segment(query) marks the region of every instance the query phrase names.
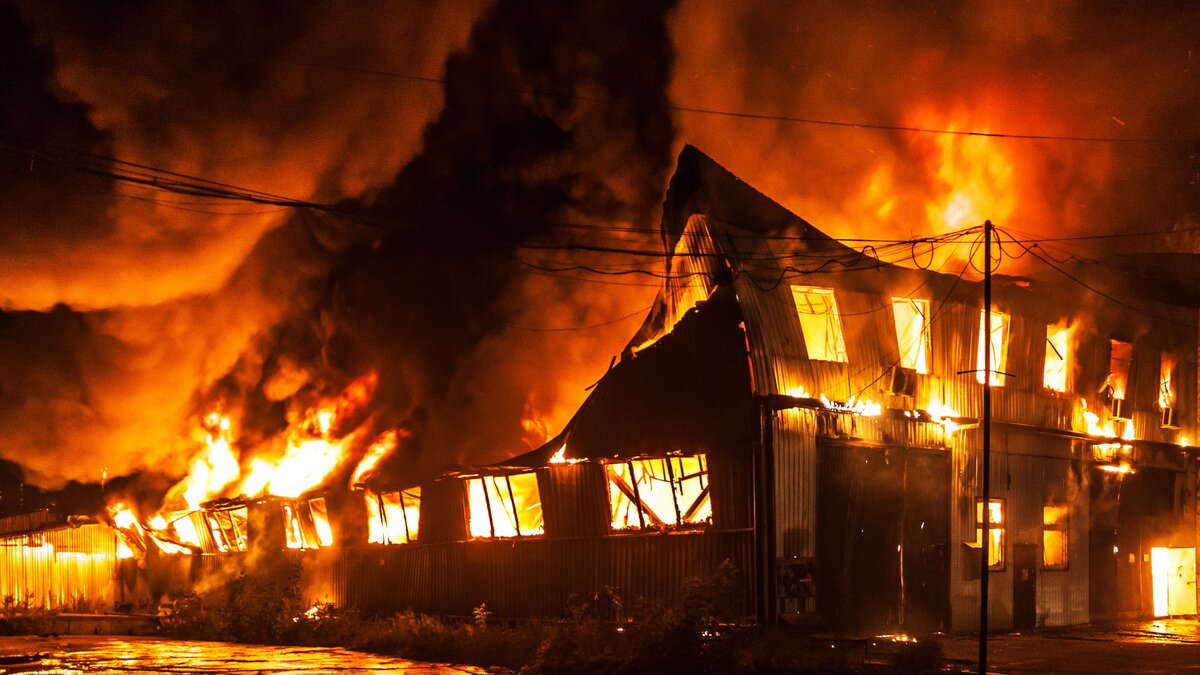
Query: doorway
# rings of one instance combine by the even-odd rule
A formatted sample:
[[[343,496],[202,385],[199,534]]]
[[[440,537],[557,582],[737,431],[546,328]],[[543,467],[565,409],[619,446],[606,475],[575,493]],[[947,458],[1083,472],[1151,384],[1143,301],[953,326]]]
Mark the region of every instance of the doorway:
[[[1013,544],[1013,630],[1036,628],[1037,615],[1036,590],[1036,574],[1038,555],[1037,545],[1021,544]]]
[[[1196,594],[1195,548],[1173,548],[1157,547],[1151,549],[1151,560],[1154,616],[1159,617],[1196,614]]]

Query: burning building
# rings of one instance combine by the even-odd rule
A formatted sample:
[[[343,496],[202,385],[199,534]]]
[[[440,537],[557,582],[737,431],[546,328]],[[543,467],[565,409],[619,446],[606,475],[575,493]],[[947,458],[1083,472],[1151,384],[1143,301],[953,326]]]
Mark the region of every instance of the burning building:
[[[984,316],[980,284],[956,274],[886,263],[875,249],[855,249],[820,232],[689,146],[681,154],[664,203],[661,236],[669,260],[660,291],[644,322],[565,427],[540,448],[498,463],[371,481],[373,467],[395,449],[401,431],[375,429],[363,409],[374,385],[370,376],[297,418],[277,440],[274,462],[248,477],[227,470],[229,421],[208,419],[209,447],[159,517],[144,523],[113,518],[145,599],[213,583],[263,550],[288,551],[303,562],[308,597],[375,613],[402,610],[465,615],[482,603],[499,616],[559,616],[568,598],[610,588],[627,600],[677,600],[688,579],[711,574],[727,560],[739,571],[740,595],[729,613],[766,622],[817,617],[846,630],[971,630],[978,620],[981,567],[988,562],[990,625],[999,629],[1076,624],[1106,618],[1195,613],[1196,456],[1187,439],[1196,437],[1197,300],[1163,280],[1145,287],[1062,268],[1034,278],[995,278],[991,321]],[[991,495],[985,503],[980,484],[984,384],[992,388]],[[1137,302],[1115,302],[1104,289],[1121,285]],[[342,449],[360,447],[349,464]]]

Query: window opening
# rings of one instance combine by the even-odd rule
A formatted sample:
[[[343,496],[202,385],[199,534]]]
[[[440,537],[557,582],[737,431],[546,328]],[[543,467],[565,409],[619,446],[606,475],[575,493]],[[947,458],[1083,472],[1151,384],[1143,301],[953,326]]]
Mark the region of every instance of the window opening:
[[[609,486],[612,530],[620,530],[653,527],[672,527],[705,524],[711,517],[711,508],[706,460],[704,455],[633,460],[604,465]]]
[[[838,311],[833,289],[814,287],[793,286],[792,291],[809,360],[847,362],[846,349]]]
[[[1005,313],[996,311],[991,311],[991,330],[988,336],[986,328],[987,312],[981,309],[980,316],[980,336],[977,354],[976,379],[981,384],[986,381],[993,386],[1004,386],[1002,374],[1006,368],[1006,357],[1009,326],[1009,315]],[[985,349],[990,351],[990,373],[985,375]]]
[[[1043,567],[1047,569],[1066,569],[1069,561],[1069,507],[1065,504],[1046,504],[1043,508]]]
[[[984,536],[984,499],[976,499],[976,523],[974,547],[982,547],[982,542],[987,539],[987,548],[986,552],[989,569],[1003,569],[1004,562],[1005,529],[1003,500],[990,500],[987,507],[988,526],[988,536]]]
[[[893,315],[896,328],[901,367],[913,370],[918,373],[927,374],[929,354],[931,350],[931,342],[929,322],[929,301],[924,299],[904,298],[893,298]]]
[[[1070,327],[1047,325],[1047,332],[1043,384],[1045,388],[1059,392],[1066,392],[1069,368],[1069,352],[1072,335]]]
[[[496,476],[484,476],[468,479],[468,498],[470,514],[470,532],[473,537],[505,537],[538,535],[544,532],[543,516],[536,476],[534,471]]]

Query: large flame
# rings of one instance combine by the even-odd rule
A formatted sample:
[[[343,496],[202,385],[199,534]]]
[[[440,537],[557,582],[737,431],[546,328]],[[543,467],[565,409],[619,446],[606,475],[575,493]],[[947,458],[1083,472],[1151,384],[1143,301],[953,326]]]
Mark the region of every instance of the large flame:
[[[218,410],[210,414],[202,421],[206,433],[204,446],[191,461],[188,475],[168,494],[167,513],[158,517],[164,525],[170,522],[182,542],[195,543],[191,525],[171,516],[181,510],[194,511],[207,501],[220,497],[258,497],[266,495],[294,498],[325,484],[336,470],[352,459],[353,452],[365,445],[370,433],[371,416],[363,414],[373,397],[378,381],[377,374],[371,372],[351,382],[339,395],[322,399],[295,417],[285,430],[254,447],[244,447],[238,442],[231,418]],[[390,430],[378,435],[365,452],[353,474],[356,481],[364,478],[395,448],[398,432]],[[173,503],[170,495],[181,495],[183,504]]]
[[[978,225],[989,219],[999,222],[1006,222],[1015,209],[1014,164],[1007,151],[987,137],[943,134],[934,137],[937,149],[937,162],[934,174],[937,179],[937,191],[926,207],[927,218],[935,230],[951,231]],[[922,111],[915,116],[915,125],[959,131],[970,127],[966,120],[945,120],[932,111]]]

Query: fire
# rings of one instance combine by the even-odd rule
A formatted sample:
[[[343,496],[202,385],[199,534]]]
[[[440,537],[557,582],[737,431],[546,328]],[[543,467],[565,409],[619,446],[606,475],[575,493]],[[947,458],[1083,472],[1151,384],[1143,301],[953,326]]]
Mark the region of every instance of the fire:
[[[1072,326],[1051,325],[1047,327],[1047,342],[1046,346],[1043,379],[1043,386],[1053,391],[1066,392],[1070,363],[1069,358],[1072,339],[1074,332]]]
[[[823,393],[816,397],[812,396],[802,385],[789,389],[786,395],[794,398],[807,399],[817,398],[823,407],[828,411],[871,417],[876,417],[882,415],[882,405],[869,399],[861,399],[852,394],[846,401],[832,400]]]
[[[183,497],[189,509],[197,509],[201,503],[213,497],[239,477],[240,471],[237,458],[230,445],[231,424],[229,418],[215,411],[205,417],[204,424],[207,434],[205,448],[192,461],[188,476],[184,479]]]
[[[525,403],[521,425],[523,431],[522,439],[529,448],[537,448],[549,440],[551,436],[551,428],[549,423],[536,407],[531,396]]]
[[[926,411],[930,416],[933,422],[940,424],[950,433],[958,430],[959,426],[955,420],[961,416],[959,412],[942,403],[936,399],[931,399],[927,407]]]
[[[367,412],[379,381],[373,371],[351,382],[338,396],[323,398],[294,416],[286,429],[252,448],[239,441],[232,417],[217,409],[203,417],[204,444],[191,462],[189,473],[169,493],[163,510],[149,521],[152,538],[167,552],[187,552],[187,546],[201,547],[207,536],[202,530],[209,530],[221,550],[240,548],[240,538],[232,525],[228,535],[222,519],[215,523],[195,514],[204,503],[219,497],[255,498],[267,495],[295,499],[321,486],[363,446],[374,420]],[[322,500],[308,500],[304,513],[304,537],[294,536],[289,540],[302,541],[302,546],[329,545],[333,538]],[[378,434],[355,466],[353,482],[364,480],[394,448],[405,432],[392,430]],[[123,523],[130,516],[114,511]]]
[[[814,398],[808,393],[803,385],[801,385],[790,389],[787,393],[787,395],[796,398]]]
[[[354,486],[361,485],[363,480],[373,473],[381,461],[389,455],[397,446],[399,436],[408,434],[392,430],[384,432],[373,442],[356,468],[352,477],[350,485]]]
[[[876,417],[882,415],[882,408],[881,404],[868,400],[861,400],[853,395],[845,402],[839,401],[833,401],[829,399],[822,393],[820,399],[823,406],[827,409],[836,412],[848,413],[870,417]]]
[[[136,516],[132,510],[120,504],[116,504],[113,516],[113,521],[116,526],[123,529],[133,529],[137,524],[137,520]]]
[[[352,382],[336,397],[325,399],[305,410],[302,416],[278,436],[240,458],[235,450],[233,427],[229,417],[215,411],[206,416],[204,425],[207,435],[204,449],[193,459],[188,476],[181,482],[183,497],[188,510],[196,510],[203,503],[227,493],[234,484],[238,493],[251,497],[267,494],[293,498],[321,485],[346,457],[351,446],[360,440],[359,428],[342,429],[351,422],[362,422],[360,412],[373,398],[378,376],[372,372]],[[373,463],[361,468],[366,474],[388,451],[373,445],[366,455],[374,457]],[[376,444],[387,442],[382,435]]]
[[[248,479],[254,485],[264,484],[266,492],[272,495],[294,498],[320,485],[339,463],[343,457],[346,447],[346,439],[336,441],[325,438],[318,438],[303,440],[289,437],[284,456],[275,464],[263,463],[258,465],[257,471],[270,471],[264,482],[263,477],[252,474]]]
[[[506,537],[543,534],[542,509],[536,474],[531,472],[504,475],[482,476],[468,480],[469,526],[471,537]]]
[[[989,219],[995,222],[1007,222],[1015,210],[1016,191],[1014,163],[1007,150],[988,137],[941,134],[932,138],[936,144],[935,193],[926,205],[926,215],[934,231],[951,231],[978,225]],[[937,111],[930,109],[918,112],[914,117],[914,126],[945,129],[955,131],[972,128],[986,133],[987,127],[973,120],[961,119],[947,120]]]
[[[1174,407],[1176,396],[1173,381],[1173,376],[1176,365],[1175,357],[1164,352],[1161,356],[1158,396],[1158,404],[1161,410],[1166,410]]]
[[[1120,438],[1126,441],[1134,441],[1134,425],[1126,420],[1121,435],[1115,431],[1115,419],[1110,416],[1101,424],[1099,415],[1088,410],[1086,399],[1080,399],[1081,406],[1088,435],[1101,438]]]
[[[565,457],[567,446],[565,442],[549,460],[551,464],[574,464],[580,461],[577,459],[570,459]]]

